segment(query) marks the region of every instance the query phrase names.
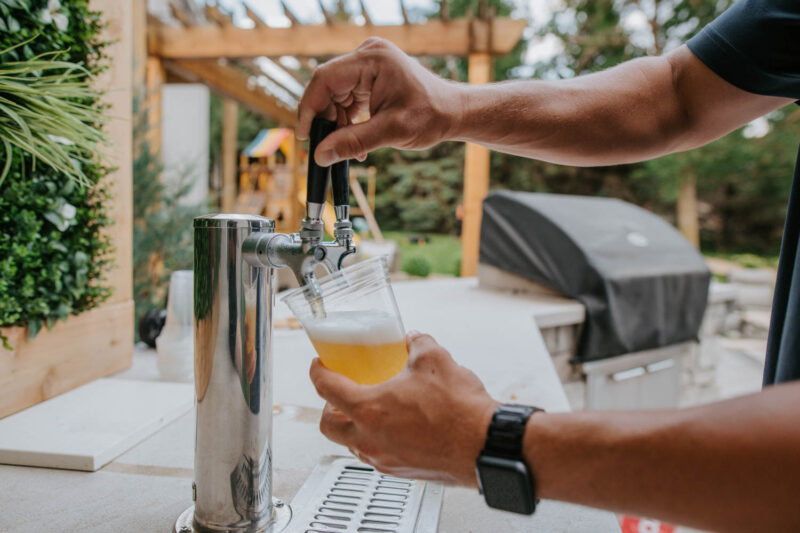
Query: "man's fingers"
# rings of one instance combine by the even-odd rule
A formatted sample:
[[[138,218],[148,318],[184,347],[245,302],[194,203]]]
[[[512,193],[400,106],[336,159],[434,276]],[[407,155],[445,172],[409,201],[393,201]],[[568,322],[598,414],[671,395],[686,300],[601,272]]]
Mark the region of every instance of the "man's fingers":
[[[352,447],[355,440],[355,427],[351,419],[345,415],[342,411],[328,403],[325,404],[320,422],[320,430],[330,440],[348,447]]]
[[[410,355],[416,355],[424,351],[440,348],[440,346],[431,335],[420,332],[416,330],[409,330],[406,335],[406,345]]]
[[[348,378],[340,374],[327,369],[316,357],[312,362],[310,370],[310,377],[319,395],[335,407],[341,410],[345,415],[349,415],[355,405],[361,401],[363,394],[359,385]]]
[[[342,127],[329,134],[316,148],[314,156],[317,163],[321,166],[329,166],[337,162],[347,159],[355,159],[375,149],[386,146],[391,146],[396,139],[396,132],[392,126],[392,121],[385,111],[375,115],[367,121]]]
[[[367,61],[356,51],[330,61],[317,69],[308,85],[298,106],[298,124],[296,129],[297,139],[302,140],[308,139],[311,123],[315,117],[321,115],[331,119],[335,119],[334,104],[351,102],[346,107],[354,101],[362,101],[369,98],[374,78],[371,62]]]
[[[444,359],[452,361],[452,358],[448,352],[438,344],[432,336],[411,329],[406,336],[406,342],[409,353],[408,367],[419,367],[426,364],[440,361]]]

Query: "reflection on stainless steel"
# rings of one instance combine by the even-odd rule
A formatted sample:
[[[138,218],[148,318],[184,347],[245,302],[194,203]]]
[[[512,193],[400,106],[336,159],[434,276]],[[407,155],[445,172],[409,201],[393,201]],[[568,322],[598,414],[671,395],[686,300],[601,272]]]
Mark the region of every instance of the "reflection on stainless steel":
[[[272,409],[272,377],[271,348],[274,268],[291,268],[302,285],[317,286],[315,267],[321,263],[331,272],[339,271],[343,257],[355,251],[352,241],[352,230],[337,227],[337,241],[324,242],[321,220],[304,219],[300,234],[288,235],[274,233],[274,221],[265,217],[238,215],[213,215],[195,218],[195,384],[197,396],[197,418],[195,460],[195,504],[191,531],[214,532],[274,532],[276,516],[271,491],[272,456],[271,445]]]
[[[274,221],[263,217],[211,216],[195,219],[195,349],[197,404],[195,471],[196,495],[194,522],[198,531],[256,531],[269,525],[272,515],[271,484],[271,431],[272,379],[270,349],[273,269],[254,267],[242,260],[242,243],[252,233],[274,231]]]
[[[245,240],[243,247],[245,260],[256,266],[268,266],[273,268],[288,267],[292,270],[301,285],[316,285],[316,265],[321,262],[329,272],[340,271],[344,257],[356,252],[352,242],[352,227],[349,221],[337,222],[337,233],[341,234],[341,240],[326,242],[322,240],[323,232],[323,223],[319,220],[304,219],[301,232],[293,235],[266,233],[253,234]]]
[[[208,532],[275,533],[284,527],[290,516],[288,506],[273,501],[271,493],[272,454],[271,449],[272,409],[272,375],[271,350],[274,268],[289,267],[301,285],[309,285],[312,303],[321,303],[315,271],[318,264],[322,264],[331,272],[340,271],[344,257],[355,252],[352,227],[349,220],[348,173],[346,164],[336,166],[335,177],[329,167],[320,167],[309,157],[309,180],[306,214],[298,234],[276,234],[274,221],[260,216],[236,215],[212,215],[196,218],[194,222],[195,240],[194,291],[195,313],[195,384],[197,399],[197,414],[195,456],[195,505],[180,516],[173,529],[179,533]],[[321,218],[328,178],[335,180],[334,199],[337,217],[333,242],[323,242],[324,226]],[[314,146],[335,128],[335,124],[314,120],[312,142]],[[318,305],[320,316],[325,311]]]

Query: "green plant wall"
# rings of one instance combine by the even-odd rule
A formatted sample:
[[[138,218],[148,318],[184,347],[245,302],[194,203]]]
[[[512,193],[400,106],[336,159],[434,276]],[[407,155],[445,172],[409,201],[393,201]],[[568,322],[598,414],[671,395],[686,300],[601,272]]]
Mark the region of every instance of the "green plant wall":
[[[30,336],[34,336],[43,325],[52,326],[56,321],[95,307],[111,294],[102,277],[111,263],[109,239],[101,231],[112,222],[105,206],[109,197],[102,180],[110,171],[97,160],[97,153],[85,153],[74,161],[89,184],[83,186],[63,173],[37,160],[23,150],[13,148],[10,159],[5,152],[0,153],[0,168],[9,165],[7,175],[0,186],[0,327],[29,325]],[[80,81],[86,81],[102,70],[104,61],[100,14],[89,9],[88,0],[0,0],[0,50],[15,49],[0,55],[0,63],[29,60],[43,54],[60,51],[57,60],[75,63],[86,69]],[[78,103],[95,108],[101,107],[97,95],[87,91],[83,98],[75,99]],[[9,120],[8,116],[0,112],[0,121]],[[13,98],[13,94],[3,94],[3,98]]]

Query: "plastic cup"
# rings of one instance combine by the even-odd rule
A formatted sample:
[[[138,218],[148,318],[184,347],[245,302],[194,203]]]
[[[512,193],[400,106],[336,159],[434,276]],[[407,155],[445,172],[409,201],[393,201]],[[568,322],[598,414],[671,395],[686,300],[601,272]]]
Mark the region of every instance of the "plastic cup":
[[[404,334],[404,330],[394,294],[391,287],[386,257],[382,256],[360,262],[319,279],[323,313],[314,312],[316,306],[309,287],[302,287],[291,291],[282,298],[303,326],[324,365],[328,368],[344,375],[361,384],[376,384],[387,380],[399,373],[405,367],[408,357]]]
[[[161,378],[167,381],[193,382],[193,272],[189,270],[179,270],[172,273],[170,279],[165,325],[156,341],[157,359],[157,364]]]

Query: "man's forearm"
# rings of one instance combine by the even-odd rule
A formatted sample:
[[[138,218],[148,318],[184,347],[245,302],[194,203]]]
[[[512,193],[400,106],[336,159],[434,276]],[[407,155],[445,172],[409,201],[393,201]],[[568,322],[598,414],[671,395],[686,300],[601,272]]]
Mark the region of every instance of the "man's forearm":
[[[461,85],[454,88],[455,98],[460,104],[449,135],[452,139],[479,143],[496,150],[561,164],[584,166],[620,164],[644,160],[703,145],[790,101],[786,99],[755,95],[734,87],[712,72],[695,57],[687,47],[683,46],[666,56],[633,60],[604,71],[571,79],[555,81],[519,81],[477,86]]]
[[[771,388],[755,395],[690,409],[644,412],[593,412],[554,414],[536,414],[529,420],[524,441],[526,459],[534,473],[539,497],[566,501],[651,517],[718,531],[800,531],[800,506],[796,500],[800,490],[800,419],[797,414],[797,405],[800,400],[800,383]]]
[[[457,140],[476,142],[497,150],[556,163],[583,166],[616,164],[642,160],[668,152],[684,124],[671,82],[670,66],[664,58],[647,58],[626,63],[610,70],[568,80],[554,81],[519,81],[477,86],[462,86],[459,92],[462,114],[454,126],[453,137]]]

